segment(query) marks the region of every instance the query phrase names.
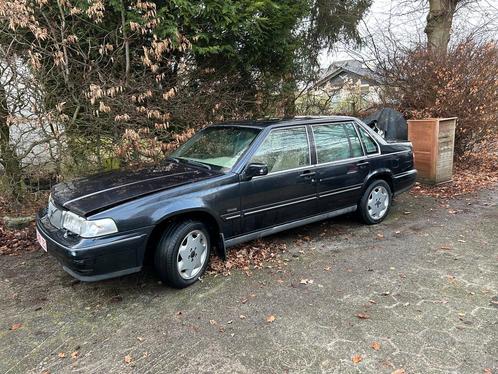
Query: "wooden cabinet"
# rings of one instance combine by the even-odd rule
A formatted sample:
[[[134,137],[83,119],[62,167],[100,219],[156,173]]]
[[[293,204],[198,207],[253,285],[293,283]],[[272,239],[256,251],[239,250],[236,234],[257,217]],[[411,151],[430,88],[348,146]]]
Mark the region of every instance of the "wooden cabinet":
[[[418,179],[422,182],[432,184],[437,184],[451,181],[453,172],[453,161],[456,117],[451,118],[435,118],[415,120],[408,120],[408,137],[413,145],[415,166],[418,171]]]

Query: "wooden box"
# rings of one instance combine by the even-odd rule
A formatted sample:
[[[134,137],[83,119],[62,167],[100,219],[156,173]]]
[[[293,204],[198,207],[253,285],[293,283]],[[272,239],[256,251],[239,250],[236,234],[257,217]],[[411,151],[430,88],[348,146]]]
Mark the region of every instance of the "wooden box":
[[[413,144],[415,166],[418,171],[418,179],[422,182],[432,184],[437,184],[451,181],[453,172],[453,163],[456,117],[451,118],[434,118],[415,120],[408,120],[408,138]]]

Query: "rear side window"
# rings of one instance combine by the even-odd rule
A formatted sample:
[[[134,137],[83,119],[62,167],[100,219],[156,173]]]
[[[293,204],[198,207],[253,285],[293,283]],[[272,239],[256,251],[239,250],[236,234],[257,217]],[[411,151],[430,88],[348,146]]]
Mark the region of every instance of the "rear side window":
[[[378,152],[379,151],[377,143],[373,140],[369,133],[360,126],[358,126],[359,132],[367,154],[374,154]]]
[[[360,141],[357,135],[353,124],[348,123],[346,124],[338,124],[316,125],[312,127],[315,141],[315,145],[317,153],[317,163],[324,163],[343,160],[350,158],[363,156],[363,153]]]
[[[309,147],[307,133],[305,127],[294,127],[292,128],[280,129],[272,130],[260,146],[253,157],[251,162],[263,163],[267,165],[269,173],[273,172],[289,170],[310,165]]]

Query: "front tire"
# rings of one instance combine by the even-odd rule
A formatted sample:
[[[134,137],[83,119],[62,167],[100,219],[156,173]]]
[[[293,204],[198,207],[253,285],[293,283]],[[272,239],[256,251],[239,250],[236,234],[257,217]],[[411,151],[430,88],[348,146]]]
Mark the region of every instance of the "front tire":
[[[359,211],[361,219],[367,224],[372,225],[382,222],[388,214],[392,201],[392,193],[389,184],[383,180],[375,180],[368,186],[361,199],[359,205]]]
[[[168,285],[175,288],[185,288],[196,282],[200,276],[204,273],[207,267],[211,250],[211,245],[209,233],[205,225],[201,222],[197,221],[187,220],[188,221],[174,222],[166,229],[161,238],[155,253],[154,263],[157,272],[161,280]]]

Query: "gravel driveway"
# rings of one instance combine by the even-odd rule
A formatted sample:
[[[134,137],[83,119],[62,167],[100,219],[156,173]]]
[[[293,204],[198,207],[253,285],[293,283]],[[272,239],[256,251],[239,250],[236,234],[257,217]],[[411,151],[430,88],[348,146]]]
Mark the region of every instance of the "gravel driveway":
[[[268,240],[287,243],[283,270],[273,266],[252,271],[250,276],[236,270],[229,277],[209,275],[192,287],[179,291],[163,287],[151,270],[115,280],[89,284],[73,281],[51,257],[39,252],[0,258],[0,372],[5,373],[155,373],[235,372],[240,373],[361,373],[416,373],[498,373],[498,189],[444,203],[431,198],[406,194],[398,198],[388,219],[378,226],[363,226],[352,217],[344,217],[308,226],[272,237]]]

